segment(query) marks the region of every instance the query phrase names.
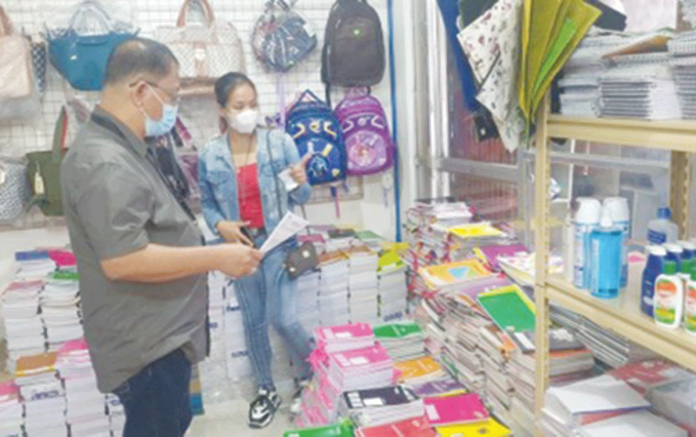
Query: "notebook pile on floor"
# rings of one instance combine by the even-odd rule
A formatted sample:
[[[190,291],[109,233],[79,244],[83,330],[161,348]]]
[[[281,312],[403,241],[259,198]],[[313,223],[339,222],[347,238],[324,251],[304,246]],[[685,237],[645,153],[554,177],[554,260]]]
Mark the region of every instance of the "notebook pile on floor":
[[[378,294],[378,278],[377,274],[378,266],[378,254],[365,245],[355,245],[343,251],[348,256],[349,272],[348,282],[349,288],[349,299],[350,321],[354,323],[358,322],[367,323],[374,323],[379,319]],[[402,282],[404,282],[402,275]]]
[[[17,362],[15,383],[19,386],[25,409],[25,431],[27,435],[39,435],[66,436],[68,431],[66,425],[64,412],[66,407],[65,393],[55,368],[57,353],[53,352],[29,357],[21,357]]]
[[[350,312],[348,304],[348,282],[350,273],[349,264],[349,260],[343,252],[339,251],[332,251],[320,255],[321,284],[319,296],[319,308],[321,316],[321,323],[325,325],[334,323],[339,324],[345,324],[349,322],[350,318]]]
[[[0,384],[0,436],[5,437],[23,436],[22,428],[24,423],[23,412],[24,414],[24,408],[20,398],[20,390],[13,381],[7,381]]]
[[[15,253],[15,259],[16,263],[15,274],[16,279],[20,281],[41,278],[41,279],[57,270],[57,265],[50,255],[48,251],[42,251],[36,250],[34,251],[19,252]]]
[[[418,324],[410,322],[387,324],[373,328],[375,338],[386,350],[388,354],[393,360],[398,361],[408,360],[424,356],[425,352],[424,346],[425,336],[424,332]]]
[[[96,382],[96,378],[85,340],[67,342],[58,352],[56,364],[56,369],[62,379],[65,388],[66,406],[66,420],[70,428],[70,435],[76,437],[108,434],[111,431],[118,433],[123,431],[122,427],[111,427],[109,416],[106,413],[105,396],[99,392]]]
[[[296,281],[297,311],[298,318],[301,324],[308,332],[312,332],[316,327],[320,326],[321,320],[318,302],[318,298],[321,288],[321,275],[319,270],[311,270],[299,277]]]
[[[57,350],[66,342],[82,338],[83,332],[79,307],[80,300],[79,293],[79,274],[71,272],[56,272],[49,277],[40,295],[41,317],[45,326],[49,352]]]
[[[597,437],[615,435],[619,429],[622,436],[652,436],[687,437],[687,432],[666,420],[648,411],[651,404],[625,382],[608,375],[603,375],[587,380],[580,381],[563,387],[552,387],[546,393],[541,426],[545,431],[553,435],[573,437],[577,435],[585,437]]]
[[[406,266],[395,251],[390,250],[385,253],[379,258],[378,279],[379,311],[380,320],[385,323],[400,319],[405,316],[407,309],[408,289],[405,276],[406,272]]]
[[[21,356],[41,354],[45,351],[46,343],[43,322],[39,312],[40,293],[44,286],[43,280],[35,280],[28,282],[13,282],[4,291],[2,297],[2,310],[8,350],[8,368],[14,368],[14,364]]]

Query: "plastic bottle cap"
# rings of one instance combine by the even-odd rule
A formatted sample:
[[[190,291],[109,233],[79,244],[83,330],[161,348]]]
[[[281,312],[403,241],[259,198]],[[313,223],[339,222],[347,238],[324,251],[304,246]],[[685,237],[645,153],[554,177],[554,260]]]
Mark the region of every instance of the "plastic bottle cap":
[[[683,253],[683,249],[680,245],[672,243],[669,243],[664,245],[665,248],[668,252],[680,254]]]
[[[614,222],[625,222],[630,220],[630,216],[628,204],[627,199],[620,197],[611,197],[604,200],[604,210],[609,212],[610,216]]]
[[[661,219],[671,219],[671,211],[669,207],[664,207],[658,209],[657,217]]]
[[[581,224],[596,224],[600,222],[602,211],[601,204],[597,199],[591,198],[578,198],[579,207],[574,219],[575,222]]]
[[[696,251],[696,243],[689,241],[682,241],[684,240],[678,242],[678,243],[683,249],[691,251]]]
[[[648,245],[647,250],[650,255],[660,256],[662,257],[666,256],[667,252],[665,248],[661,246],[652,245],[654,246],[649,246]]]
[[[676,263],[672,261],[665,261],[663,269],[663,273],[667,275],[675,275],[676,273]]]

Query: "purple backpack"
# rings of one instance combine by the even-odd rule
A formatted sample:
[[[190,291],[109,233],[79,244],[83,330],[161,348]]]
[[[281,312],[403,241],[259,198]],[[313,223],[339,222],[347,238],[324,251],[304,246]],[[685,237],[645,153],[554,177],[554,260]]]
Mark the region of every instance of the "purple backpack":
[[[393,164],[395,149],[390,133],[385,113],[380,102],[363,88],[354,88],[349,91],[346,96],[335,109],[335,113],[340,123],[344,136],[348,161],[348,175],[359,176],[378,173],[390,168]]]

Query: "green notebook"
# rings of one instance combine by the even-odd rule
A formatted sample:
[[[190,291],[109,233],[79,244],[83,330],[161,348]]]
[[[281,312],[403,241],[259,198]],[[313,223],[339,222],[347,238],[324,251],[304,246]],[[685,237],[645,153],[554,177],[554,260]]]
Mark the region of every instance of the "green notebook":
[[[478,297],[478,302],[499,328],[505,331],[524,332],[535,330],[535,306],[519,287],[515,285],[511,285],[480,294]]]
[[[422,329],[415,323],[397,323],[393,324],[389,324],[373,328],[374,335],[378,339],[384,339],[388,340],[397,339],[401,339],[410,336],[418,335],[422,334]]]
[[[343,423],[336,425],[298,430],[284,432],[284,437],[353,437],[354,435],[352,426],[349,421],[344,421]]]

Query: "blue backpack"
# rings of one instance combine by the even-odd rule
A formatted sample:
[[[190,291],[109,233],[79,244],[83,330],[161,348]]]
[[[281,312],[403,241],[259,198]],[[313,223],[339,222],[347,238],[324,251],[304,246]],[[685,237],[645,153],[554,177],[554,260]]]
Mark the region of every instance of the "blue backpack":
[[[290,109],[287,116],[286,131],[294,140],[298,149],[300,157],[311,155],[306,167],[310,185],[318,185],[345,179],[347,172],[347,157],[345,144],[340,124],[330,107],[322,101],[310,90],[305,90],[299,99]]]

